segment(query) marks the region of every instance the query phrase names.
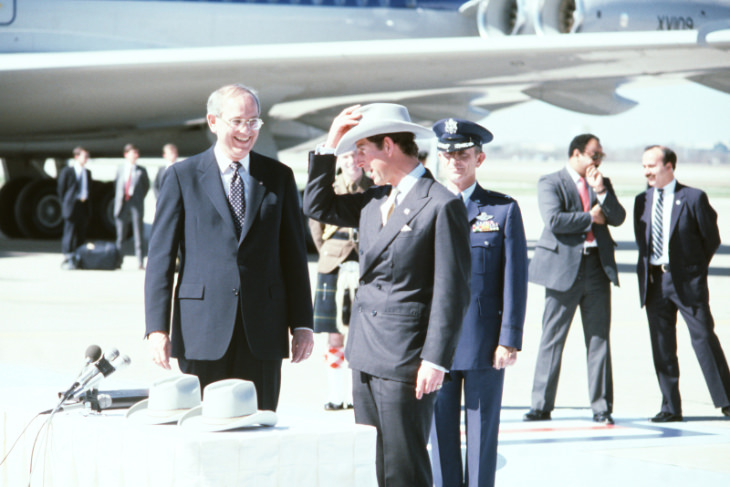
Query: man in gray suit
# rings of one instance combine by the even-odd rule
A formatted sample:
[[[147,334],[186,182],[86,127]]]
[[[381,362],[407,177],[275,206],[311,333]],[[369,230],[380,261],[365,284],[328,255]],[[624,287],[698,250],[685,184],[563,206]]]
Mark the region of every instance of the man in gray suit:
[[[405,107],[391,103],[349,107],[334,120],[326,142],[311,158],[309,178],[304,197],[304,211],[310,217],[333,225],[360,228],[360,282],[352,312],[346,356],[353,371],[353,394],[356,423],[376,426],[378,432],[376,462],[379,486],[432,486],[432,478],[427,446],[435,397],[452,362],[463,318],[469,303],[470,258],[469,227],[464,203],[435,180],[419,161],[415,136],[434,136],[428,129],[412,123]],[[335,155],[356,149],[356,162],[362,167],[370,165],[371,175],[376,185],[363,193],[340,195],[334,194]]]
[[[586,346],[590,401],[593,412],[593,421],[612,425],[613,389],[609,337],[611,309],[611,282],[618,287],[618,276],[614,253],[615,244],[606,225],[619,226],[625,221],[626,212],[619,202],[608,178],[604,178],[597,169],[605,155],[597,137],[589,133],[575,136],[569,147],[569,163],[564,169],[541,177],[538,183],[538,202],[545,227],[536,245],[534,255],[529,267],[529,281],[545,286],[545,304],[542,333],[537,360],[532,393],[532,408],[524,417],[524,421],[549,420],[554,407],[563,350],[569,328],[576,310],[580,306]]]
[[[135,253],[139,269],[144,269],[144,237],[143,232],[144,200],[150,186],[150,182],[146,169],[138,165],[139,151],[133,144],[125,144],[124,153],[125,162],[118,167],[115,183],[115,196],[114,213],[116,229],[116,246],[122,256],[122,244],[127,230],[127,226],[131,221],[135,245]]]

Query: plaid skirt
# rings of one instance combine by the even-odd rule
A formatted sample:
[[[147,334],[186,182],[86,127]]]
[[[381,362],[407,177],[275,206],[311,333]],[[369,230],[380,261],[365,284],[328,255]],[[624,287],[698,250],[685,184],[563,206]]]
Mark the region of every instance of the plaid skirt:
[[[317,286],[314,301],[314,332],[319,333],[339,333],[337,326],[337,307],[335,298],[338,275],[338,268],[331,273],[327,274],[318,273]]]

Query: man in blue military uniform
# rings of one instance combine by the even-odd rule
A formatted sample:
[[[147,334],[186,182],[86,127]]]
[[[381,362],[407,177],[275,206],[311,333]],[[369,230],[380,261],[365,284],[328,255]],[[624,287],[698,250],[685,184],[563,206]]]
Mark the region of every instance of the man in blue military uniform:
[[[527,294],[527,254],[525,234],[520,208],[515,200],[508,196],[482,188],[476,181],[476,170],[486,159],[481,147],[493,139],[492,133],[475,123],[457,119],[443,119],[432,127],[438,138],[439,161],[449,189],[460,195],[466,206],[471,230],[471,254],[472,262],[470,306],[465,317],[453,364],[450,370],[450,381],[445,381],[437,396],[431,438],[435,486],[494,486],[497,456],[497,442],[505,367],[516,362],[517,351],[521,349]],[[467,451],[465,473],[462,465],[460,423],[462,388],[465,402]]]

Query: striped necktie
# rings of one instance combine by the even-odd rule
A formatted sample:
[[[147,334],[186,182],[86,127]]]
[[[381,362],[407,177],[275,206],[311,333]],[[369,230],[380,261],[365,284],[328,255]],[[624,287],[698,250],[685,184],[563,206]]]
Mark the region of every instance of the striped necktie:
[[[230,185],[229,198],[229,203],[234,222],[237,237],[240,237],[244,222],[246,205],[245,202],[243,182],[238,171],[241,166],[240,162],[234,161],[229,165],[233,170],[233,174]]]
[[[654,214],[651,228],[652,254],[651,256],[654,261],[660,259],[663,253],[663,189],[657,189],[657,196]]]

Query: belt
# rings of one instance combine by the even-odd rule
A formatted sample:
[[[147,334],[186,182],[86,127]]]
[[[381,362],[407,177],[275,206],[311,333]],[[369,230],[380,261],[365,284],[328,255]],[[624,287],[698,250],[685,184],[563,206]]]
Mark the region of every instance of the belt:
[[[649,265],[649,271],[653,273],[667,273],[669,272],[669,268],[668,264],[662,264],[658,265]]]
[[[582,252],[583,255],[591,255],[598,254],[598,247],[596,246],[593,246],[589,247],[583,247]]]
[[[356,243],[358,242],[358,229],[352,229],[352,234],[348,231],[339,231],[332,234],[328,239],[337,240],[351,240]]]

